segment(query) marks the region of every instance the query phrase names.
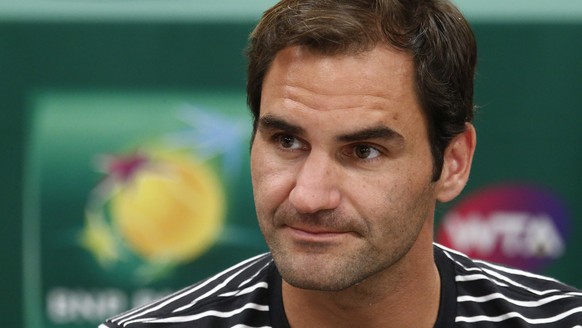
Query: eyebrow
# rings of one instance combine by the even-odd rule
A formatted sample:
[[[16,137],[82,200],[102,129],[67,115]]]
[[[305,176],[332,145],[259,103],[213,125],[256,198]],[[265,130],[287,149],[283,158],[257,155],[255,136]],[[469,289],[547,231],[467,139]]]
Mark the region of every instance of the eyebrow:
[[[404,143],[404,138],[402,135],[390,128],[385,126],[374,126],[376,127],[367,128],[351,133],[341,135],[336,138],[338,141],[347,142],[353,142],[365,140],[376,139],[381,139],[388,140],[400,143]]]
[[[289,123],[284,120],[271,115],[265,115],[259,119],[259,128],[267,130],[278,130],[285,131],[291,134],[299,135],[304,134],[305,130],[299,126]]]
[[[342,142],[354,142],[375,139],[380,139],[392,141],[400,145],[404,144],[404,137],[393,129],[382,125],[379,125],[349,133],[343,134],[336,137],[336,140]],[[290,123],[280,118],[270,115],[265,115],[259,119],[259,128],[266,130],[278,130],[285,131],[290,134],[299,135],[305,134],[305,130],[301,127]]]

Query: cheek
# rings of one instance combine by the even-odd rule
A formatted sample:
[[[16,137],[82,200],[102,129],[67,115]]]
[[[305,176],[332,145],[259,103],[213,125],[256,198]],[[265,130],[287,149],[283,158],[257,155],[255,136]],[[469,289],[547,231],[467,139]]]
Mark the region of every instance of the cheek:
[[[402,184],[397,175],[385,175],[370,179],[362,178],[361,176],[353,177],[349,177],[345,180],[349,183],[344,183],[342,187],[342,196],[344,200],[344,206],[354,209],[354,215],[366,221],[369,231],[374,231],[385,224],[385,221],[390,219],[393,215],[399,203],[402,196]]]
[[[260,219],[264,215],[272,212],[287,198],[292,186],[292,171],[288,168],[284,168],[276,163],[262,152],[260,148],[253,148],[251,155],[251,176],[256,209]]]
[[[358,184],[354,183],[349,191],[352,205],[362,218],[366,219],[371,232],[380,234],[376,237],[384,236],[387,230],[398,235],[408,225],[414,225],[413,221],[421,221],[425,219],[424,214],[420,214],[420,208],[425,207],[430,198],[427,193],[427,185],[430,177],[426,174],[417,174],[407,169],[400,168],[391,170],[392,174],[388,174],[376,179]]]

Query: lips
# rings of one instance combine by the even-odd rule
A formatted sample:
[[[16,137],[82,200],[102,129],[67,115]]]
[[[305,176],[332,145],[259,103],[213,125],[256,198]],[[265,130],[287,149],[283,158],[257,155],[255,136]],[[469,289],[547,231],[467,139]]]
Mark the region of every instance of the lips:
[[[316,235],[327,235],[338,234],[347,233],[347,231],[342,231],[324,227],[311,227],[301,226],[291,225],[287,225],[288,228],[295,230],[301,233]]]
[[[292,240],[301,244],[310,244],[312,245],[317,244],[321,245],[338,243],[342,239],[351,234],[351,232],[343,231],[320,227],[284,226],[282,231],[290,236]]]
[[[316,213],[308,214],[301,214],[291,207],[281,206],[278,209],[273,218],[273,222],[274,228],[278,229],[285,234],[289,234],[292,239],[304,241],[322,242],[326,241],[330,242],[334,239],[351,235],[358,238],[364,236],[366,231],[366,226],[363,220],[355,220],[337,210],[329,211],[320,211]]]

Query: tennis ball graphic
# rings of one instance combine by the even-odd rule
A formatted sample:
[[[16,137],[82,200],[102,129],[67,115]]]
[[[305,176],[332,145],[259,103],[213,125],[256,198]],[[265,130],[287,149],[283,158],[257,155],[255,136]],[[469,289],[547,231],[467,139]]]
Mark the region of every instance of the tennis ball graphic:
[[[130,248],[142,257],[152,262],[176,263],[191,260],[201,255],[215,242],[222,228],[224,219],[224,197],[220,182],[212,170],[203,163],[197,163],[189,155],[178,153],[162,153],[153,155],[149,160],[147,165],[142,166],[132,173],[132,178],[123,185],[115,194],[110,204],[110,210],[114,223]]]

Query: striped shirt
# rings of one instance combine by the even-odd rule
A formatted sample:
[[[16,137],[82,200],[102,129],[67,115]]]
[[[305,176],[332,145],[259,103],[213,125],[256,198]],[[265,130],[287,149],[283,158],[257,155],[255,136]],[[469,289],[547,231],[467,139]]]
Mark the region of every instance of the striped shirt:
[[[434,250],[436,263],[441,277],[441,291],[439,312],[435,327],[577,327],[582,328],[582,292],[550,278],[481,261],[473,260],[460,253],[435,244]],[[282,305],[281,278],[271,256],[267,253],[246,260],[208,279],[186,288],[158,301],[127,312],[108,320],[98,328],[125,327],[129,328],[152,327],[229,327],[244,328],[289,327]]]

